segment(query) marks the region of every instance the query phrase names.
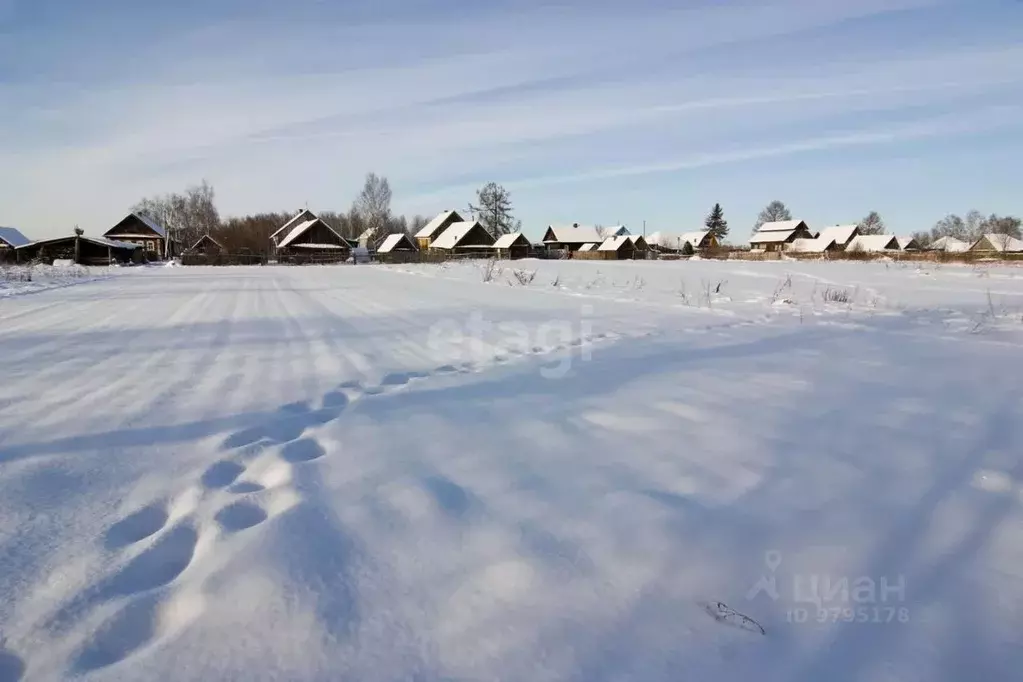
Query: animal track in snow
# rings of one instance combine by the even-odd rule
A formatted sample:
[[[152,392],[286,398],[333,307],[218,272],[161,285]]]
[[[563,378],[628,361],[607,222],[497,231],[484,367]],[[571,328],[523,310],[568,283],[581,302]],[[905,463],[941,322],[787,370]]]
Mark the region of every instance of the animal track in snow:
[[[247,502],[238,502],[222,509],[215,517],[217,522],[227,532],[238,532],[256,526],[268,518],[268,512],[258,505]]]
[[[316,440],[312,439],[303,439],[286,444],[282,450],[281,455],[284,460],[293,463],[301,463],[313,461],[321,458],[325,456],[326,452],[322,445]]]
[[[223,460],[213,464],[204,473],[201,480],[203,486],[209,489],[218,489],[225,488],[233,484],[238,478],[245,471],[244,467],[236,462],[228,460]]]
[[[243,481],[235,484],[228,488],[228,492],[241,495],[260,492],[266,489],[262,484],[249,481]]]
[[[100,599],[104,599],[141,593],[173,582],[191,563],[198,540],[198,533],[191,525],[179,525],[171,530],[150,547],[137,556],[117,574],[108,580],[99,590]]]
[[[138,542],[152,536],[164,528],[169,518],[168,509],[161,503],[153,503],[134,512],[109,528],[104,537],[104,546],[109,549],[118,549]],[[0,677],[0,682],[5,678]]]

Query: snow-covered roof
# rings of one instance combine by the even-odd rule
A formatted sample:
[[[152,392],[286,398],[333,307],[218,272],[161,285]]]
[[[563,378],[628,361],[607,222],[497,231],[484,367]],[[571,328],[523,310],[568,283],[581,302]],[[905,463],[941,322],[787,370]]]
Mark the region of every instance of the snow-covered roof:
[[[290,248],[303,249],[339,250],[343,250],[350,247],[345,245],[325,243],[321,244],[311,243],[292,244]]]
[[[593,243],[586,243],[581,246],[577,251],[583,252],[587,252],[596,250],[599,244]]]
[[[836,244],[845,245],[856,236],[858,229],[858,225],[853,224],[851,225],[839,225],[823,228],[819,233],[818,238],[825,238],[832,239]]]
[[[493,246],[494,248],[501,249],[506,249],[510,248],[520,239],[525,239],[520,231],[503,235],[497,239]]]
[[[786,221],[777,221],[764,223],[758,230],[758,232],[790,232],[805,224],[802,220],[790,220]]]
[[[1023,252],[1023,240],[1018,239],[1006,234],[985,234],[970,248],[974,248],[982,239],[986,239],[997,252]]]
[[[642,240],[645,245],[647,243],[645,238],[641,235],[637,235],[625,234],[627,235],[622,235],[634,244],[638,244]]]
[[[414,249],[415,245],[411,240],[407,239],[405,233],[392,233],[386,237],[378,249],[378,253],[389,253],[395,249],[403,241]]]
[[[897,238],[893,235],[857,235],[847,246],[846,251],[876,252],[888,250],[898,250],[899,246]]]
[[[82,240],[99,246],[106,247],[133,250],[139,248],[139,245],[132,243],[114,240],[104,237],[98,237],[81,235],[77,237]],[[73,240],[77,235],[67,235],[69,236],[58,237],[38,240],[21,245],[16,248],[20,249],[57,242]]]
[[[823,235],[814,239],[795,239],[788,248],[788,251],[798,253],[825,253],[829,247],[833,245],[836,241],[833,237]]]
[[[790,229],[786,231],[778,231],[756,232],[750,239],[750,244],[761,243],[778,243],[787,241],[796,231],[795,229]]]
[[[928,250],[943,251],[952,253],[965,252],[970,248],[971,244],[951,236],[946,236],[938,239],[931,243]]]
[[[317,218],[315,218],[301,223],[293,228],[279,244],[277,248],[284,248],[289,246],[299,237],[306,232],[316,224],[321,223],[337,236],[340,239],[348,244],[347,240],[345,240],[328,224]],[[344,248],[348,246],[343,246],[331,245],[331,247]]]
[[[897,235],[896,238],[898,242],[900,249],[904,250],[908,248],[909,246],[914,245],[919,249],[919,243],[910,235]]]
[[[710,233],[708,229],[703,231],[697,231],[682,233],[680,236],[683,243],[689,242],[694,248],[699,246],[707,237]]]
[[[553,231],[555,239],[553,241],[560,243],[582,244],[587,243],[600,243],[602,239],[596,227],[588,226],[557,226],[551,225],[548,229]]]
[[[136,218],[163,238],[167,237],[166,229],[161,225],[151,218],[141,213],[134,212],[130,215]]]
[[[633,241],[630,235],[620,235],[618,236],[610,237],[603,242],[597,249],[599,251],[617,251],[625,244]]]
[[[307,209],[304,209],[299,212],[271,235],[271,239],[274,239],[291,228],[300,223],[316,219],[317,217],[314,213]]]
[[[12,227],[0,227],[0,241],[3,241],[11,247],[14,248],[30,243],[29,239],[17,229]]]
[[[448,210],[441,213],[432,220],[415,235],[416,238],[431,238],[434,234],[439,229],[447,222],[454,218],[459,222],[463,222],[460,215],[455,210]]]
[[[478,221],[465,221],[452,224],[431,243],[431,248],[448,249],[455,248],[459,243],[475,226],[479,225]]]
[[[192,251],[199,247],[200,244],[205,241],[210,241],[219,248],[223,249],[223,246],[215,239],[211,235],[207,234],[201,237],[191,248]]]

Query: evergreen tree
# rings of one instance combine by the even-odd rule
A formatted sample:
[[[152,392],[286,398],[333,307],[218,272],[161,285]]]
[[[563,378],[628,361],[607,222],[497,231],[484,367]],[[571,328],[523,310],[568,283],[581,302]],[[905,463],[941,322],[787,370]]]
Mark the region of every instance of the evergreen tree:
[[[512,215],[512,205],[509,191],[492,181],[477,191],[477,205],[470,205],[470,210],[472,214],[490,234],[496,237],[520,230],[521,222],[514,219]]]
[[[720,204],[716,203],[711,212],[707,217],[705,221],[705,225],[710,232],[716,237],[719,242],[723,240],[727,235],[729,231],[728,224],[724,217],[723,210]]]

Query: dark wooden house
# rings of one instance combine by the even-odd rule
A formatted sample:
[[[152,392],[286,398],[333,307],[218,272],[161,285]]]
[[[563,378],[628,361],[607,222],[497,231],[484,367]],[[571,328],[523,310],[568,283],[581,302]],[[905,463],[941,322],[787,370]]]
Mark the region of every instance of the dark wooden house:
[[[510,259],[513,260],[525,258],[529,256],[532,248],[528,239],[521,232],[517,232],[500,236],[493,246],[498,258]]]
[[[415,234],[415,239],[417,244],[420,249],[428,249],[432,247],[432,242],[447,230],[452,225],[465,222],[458,212],[454,210],[447,210],[437,216]]]
[[[226,252],[221,244],[209,234],[205,234],[193,246],[188,249],[189,253],[201,255],[218,255]]]
[[[442,233],[430,242],[430,251],[446,252],[462,254],[474,254],[491,255],[495,239],[478,221],[454,223]]]
[[[308,263],[343,262],[351,255],[353,243],[343,237],[331,226],[318,217],[295,225],[287,234],[280,238],[277,248],[278,260],[297,264]]]
[[[149,260],[164,260],[174,255],[173,246],[165,228],[155,221],[147,216],[133,212],[103,234],[105,238],[118,242],[135,244],[141,247]]]

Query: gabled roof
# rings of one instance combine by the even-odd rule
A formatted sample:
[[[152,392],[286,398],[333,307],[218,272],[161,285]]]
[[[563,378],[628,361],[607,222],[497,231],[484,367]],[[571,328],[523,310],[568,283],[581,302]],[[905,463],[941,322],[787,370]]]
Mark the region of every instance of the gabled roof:
[[[12,248],[16,248],[23,245],[30,243],[30,240],[21,233],[18,229],[11,227],[0,227],[0,240],[8,245]]]
[[[164,238],[168,236],[165,228],[153,219],[141,213],[134,212],[130,215],[135,217],[145,224],[148,227],[154,231],[160,236]]]
[[[386,237],[378,249],[377,253],[389,253],[403,243],[413,250],[418,250],[416,244],[403,233],[392,233]]]
[[[337,236],[343,242],[350,247],[351,243],[340,235],[330,225],[318,218],[315,218],[301,223],[293,228],[279,244],[277,248],[284,248],[288,246],[303,234],[317,224],[321,224]]]
[[[587,252],[596,250],[599,245],[595,243],[586,243],[581,246],[577,251],[583,252]]]
[[[897,238],[893,235],[858,235],[847,246],[847,251],[877,252],[888,250],[898,250],[899,246]]]
[[[610,237],[603,242],[596,250],[605,252],[610,251],[617,251],[626,244],[632,243],[632,240],[629,235],[620,235],[618,236]]]
[[[840,225],[823,228],[819,233],[818,238],[825,238],[832,239],[836,244],[845,245],[857,235],[859,226],[854,224],[852,225]]]
[[[201,244],[205,241],[212,242],[216,246],[221,249],[224,247],[215,239],[209,234],[205,234],[192,246],[190,250],[195,250]]]
[[[806,226],[806,224],[801,220],[789,220],[787,221],[777,221],[764,223],[758,230],[758,232],[789,232],[796,229],[801,225]]]
[[[622,235],[635,245],[641,245],[645,247],[647,244],[646,239],[641,235],[637,235],[625,234],[627,235]]]
[[[550,225],[548,230],[553,232],[555,238],[553,241],[559,243],[577,244],[594,243],[599,243],[603,241],[595,227],[574,225],[570,226],[558,226]]]
[[[969,248],[974,249],[983,240],[987,240],[996,252],[1023,252],[1023,240],[1017,239],[1007,234],[985,234]]]
[[[899,244],[900,249],[905,250],[911,246],[915,246],[916,248],[920,248],[919,243],[916,239],[909,235],[897,235],[897,240]]]
[[[503,235],[497,239],[493,246],[494,248],[501,249],[506,249],[510,248],[516,244],[516,242],[523,241],[528,247],[529,243],[528,241],[521,232],[516,232]]]
[[[275,239],[281,234],[299,224],[307,221],[316,219],[317,217],[313,212],[307,209],[304,209],[299,212],[271,235],[271,239]]]
[[[750,244],[763,243],[777,243],[786,241],[796,232],[795,228],[784,231],[778,231],[756,232],[750,239]]]
[[[478,221],[465,221],[452,224],[431,243],[431,248],[450,249],[457,247],[462,239],[478,226],[481,229],[483,229]]]
[[[825,253],[829,247],[837,242],[833,237],[823,235],[814,239],[807,239],[803,238],[793,240],[787,251],[798,253]]]
[[[946,236],[938,239],[931,243],[928,249],[930,250],[943,251],[952,253],[965,252],[970,248],[971,244],[950,236]]]
[[[448,210],[441,213],[432,220],[415,235],[416,238],[432,238],[437,231],[446,223],[454,219],[456,223],[464,222],[460,215],[454,210]]]
[[[683,244],[687,242],[691,244],[695,248],[699,246],[707,237],[710,233],[709,229],[702,231],[696,231],[683,233],[679,235]]]

